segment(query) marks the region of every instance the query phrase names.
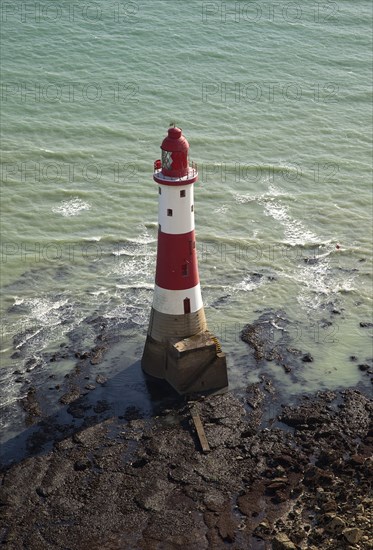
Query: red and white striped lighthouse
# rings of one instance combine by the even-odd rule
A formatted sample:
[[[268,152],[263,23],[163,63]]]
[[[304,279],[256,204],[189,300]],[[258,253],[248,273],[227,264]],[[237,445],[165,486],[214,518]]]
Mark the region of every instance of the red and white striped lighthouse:
[[[147,338],[142,359],[142,368],[149,375],[166,380],[180,393],[189,393],[219,389],[227,386],[226,358],[217,340],[207,329],[199,279],[196,246],[194,218],[194,184],[198,178],[196,166],[189,164],[189,145],[180,128],[171,127],[161,145],[162,159],[155,161],[153,179],[158,185],[159,206],[158,211],[158,238],[156,272],[154,293]]]

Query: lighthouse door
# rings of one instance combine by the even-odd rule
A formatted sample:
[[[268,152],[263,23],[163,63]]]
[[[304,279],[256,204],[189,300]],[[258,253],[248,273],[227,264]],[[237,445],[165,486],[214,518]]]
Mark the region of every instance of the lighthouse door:
[[[190,300],[189,298],[185,298],[183,302],[184,306],[184,314],[190,313]]]

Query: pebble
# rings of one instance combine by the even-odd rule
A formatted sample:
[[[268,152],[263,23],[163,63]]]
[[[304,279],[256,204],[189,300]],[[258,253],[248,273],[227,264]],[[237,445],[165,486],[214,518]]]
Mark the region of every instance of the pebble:
[[[343,534],[345,538],[349,543],[354,544],[358,543],[360,540],[363,534],[362,530],[358,528],[348,528],[343,531]]]
[[[290,540],[286,534],[282,533],[280,533],[274,538],[272,542],[272,546],[273,550],[297,550],[297,548],[294,543]]]
[[[332,533],[341,533],[346,526],[346,525],[345,521],[341,518],[337,516],[334,516],[325,527],[325,530]]]

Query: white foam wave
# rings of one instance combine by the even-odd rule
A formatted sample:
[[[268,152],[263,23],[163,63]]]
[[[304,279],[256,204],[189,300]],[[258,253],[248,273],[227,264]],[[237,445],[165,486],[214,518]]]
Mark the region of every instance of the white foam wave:
[[[132,257],[145,256],[155,256],[155,247],[154,249],[148,245],[155,243],[157,239],[153,235],[149,233],[148,229],[142,224],[138,227],[142,232],[137,237],[133,238],[129,237],[125,239],[124,245],[111,253],[115,256],[128,256]]]
[[[85,210],[90,210],[91,206],[89,203],[83,201],[76,197],[69,200],[64,201],[58,206],[51,208],[54,213],[60,214],[65,217],[70,217],[78,215],[81,212]]]
[[[340,294],[351,292],[355,290],[354,284],[356,276],[354,272],[349,273],[339,272],[333,267],[333,255],[335,251],[332,250],[322,254],[315,256],[315,263],[308,263],[305,265],[299,266],[290,273],[283,272],[284,276],[296,281],[299,285],[299,289],[297,299],[302,308],[308,311],[317,309],[324,304],[331,302],[338,302],[340,298]]]
[[[144,224],[140,224],[138,227],[139,231],[143,231],[135,238],[128,238],[127,241],[132,242],[140,244],[149,244],[157,241],[153,234],[150,234],[147,228]]]
[[[218,207],[215,210],[214,208],[214,213],[221,214],[225,214],[229,209],[228,205],[225,205],[225,204]]]
[[[269,184],[268,190],[263,193],[259,194],[242,194],[238,193],[234,194],[234,198],[237,203],[242,204],[256,201],[260,204],[273,200],[276,197],[289,195],[284,190],[278,187],[273,184]]]
[[[260,276],[260,274],[248,274],[239,282],[235,284],[227,286],[221,287],[224,292],[228,294],[235,294],[239,292],[249,292],[254,290],[262,286],[266,283],[267,279],[265,276]],[[219,286],[215,288],[220,288]]]
[[[303,245],[311,243],[321,244],[320,237],[311,231],[307,229],[301,221],[291,217],[288,211],[288,207],[279,202],[271,201],[264,204],[264,211],[265,215],[269,216],[278,221],[284,226],[284,243],[291,245]]]
[[[24,339],[20,340],[16,346],[14,347],[17,349],[18,349],[25,345],[28,341],[32,341],[37,335],[41,334],[42,330],[42,328],[39,328],[32,332],[27,332],[25,335]]]
[[[234,290],[242,291],[246,292],[251,291],[255,289],[263,284],[263,278],[256,280],[253,279],[249,276],[247,276],[239,283],[234,287]]]
[[[141,307],[134,305],[122,304],[114,309],[109,313],[105,315],[106,318],[111,319],[121,319],[122,321],[135,323],[137,325],[145,326],[149,319],[150,303],[149,301],[149,307],[143,307],[143,302]]]
[[[99,289],[95,291],[90,291],[89,294],[91,294],[93,296],[99,296],[103,294],[107,294],[108,293],[108,289]]]
[[[44,321],[49,323],[54,318],[56,318],[56,322],[58,322],[60,316],[58,311],[69,302],[68,298],[63,299],[59,301],[53,301],[47,298],[33,298],[28,300],[25,300],[24,304],[28,305],[31,309],[30,314],[30,318],[34,320]]]
[[[154,272],[153,257],[148,255],[144,255],[128,260],[127,257],[120,260],[111,273],[121,276],[125,282],[133,287],[132,282],[137,284],[139,283],[149,282],[154,276]]]
[[[83,238],[83,240],[91,242],[98,242],[100,241],[102,237],[100,236],[93,236],[91,237],[87,237]]]
[[[259,194],[235,194],[234,197],[236,202],[240,204],[244,204],[252,202],[256,202],[263,206],[265,215],[271,217],[280,223],[284,228],[284,243],[288,244],[292,246],[299,245],[303,245],[312,243],[325,244],[331,241],[321,241],[320,237],[308,229],[303,222],[291,216],[289,212],[289,207],[283,204],[278,198],[285,196],[290,196],[283,189],[270,183],[267,190],[263,193]],[[290,169],[291,167],[285,167]]]

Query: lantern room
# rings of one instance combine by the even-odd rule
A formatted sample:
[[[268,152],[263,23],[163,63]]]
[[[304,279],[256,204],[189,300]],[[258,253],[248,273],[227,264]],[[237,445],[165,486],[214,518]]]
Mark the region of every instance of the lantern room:
[[[165,176],[180,178],[186,176],[188,172],[188,157],[189,143],[183,135],[181,129],[176,127],[172,127],[168,129],[168,135],[163,141],[161,146],[162,152],[162,171]]]
[[[161,144],[162,158],[154,162],[154,181],[168,185],[180,185],[181,183],[194,183],[198,178],[197,168],[193,163],[189,167],[189,144],[187,140],[182,134],[182,129],[175,127],[168,128],[168,134]]]

